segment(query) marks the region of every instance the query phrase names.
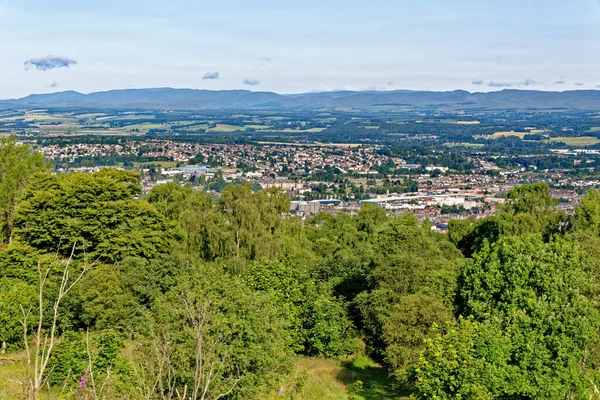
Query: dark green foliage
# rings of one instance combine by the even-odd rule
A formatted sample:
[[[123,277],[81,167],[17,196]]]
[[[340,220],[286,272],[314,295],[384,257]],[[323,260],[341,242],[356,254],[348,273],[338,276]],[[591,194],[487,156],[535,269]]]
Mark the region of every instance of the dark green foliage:
[[[424,344],[424,339],[430,336],[430,330],[435,323],[442,324],[452,320],[452,297],[457,271],[457,265],[460,255],[455,248],[430,231],[427,227],[420,227],[415,218],[409,215],[405,215],[390,220],[379,229],[375,237],[373,246],[374,250],[373,267],[368,277],[370,290],[362,292],[356,299],[356,304],[361,316],[362,325],[368,347],[373,353],[388,363],[401,381],[406,369],[417,357]]]
[[[0,344],[5,343],[10,347],[14,347],[18,348],[22,346],[23,329],[22,324],[23,316],[20,308],[20,304],[26,309],[35,305],[37,292],[35,287],[19,279],[13,278],[0,278]]]
[[[18,204],[34,174],[48,170],[48,166],[42,156],[37,153],[33,153],[28,146],[19,145],[14,137],[4,138],[0,140],[0,245],[11,240],[14,226],[14,215]]]
[[[103,170],[93,174],[72,174],[56,176],[40,176],[30,187],[19,207],[15,220],[17,238],[41,250],[69,255],[74,244],[76,255],[87,256],[113,262],[129,256],[155,257],[168,250],[169,228],[161,216],[152,206],[145,202],[133,200],[140,192],[137,175],[125,171]]]

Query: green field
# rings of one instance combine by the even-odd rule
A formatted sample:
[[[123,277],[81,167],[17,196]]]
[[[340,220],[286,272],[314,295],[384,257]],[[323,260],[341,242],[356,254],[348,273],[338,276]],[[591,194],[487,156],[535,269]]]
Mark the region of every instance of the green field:
[[[549,142],[561,142],[567,145],[572,146],[587,146],[594,145],[600,143],[600,139],[590,136],[583,136],[579,137],[559,137],[551,138]]]
[[[241,131],[245,131],[246,127],[232,125],[224,124],[216,124],[216,126],[207,130],[209,132],[228,132]]]

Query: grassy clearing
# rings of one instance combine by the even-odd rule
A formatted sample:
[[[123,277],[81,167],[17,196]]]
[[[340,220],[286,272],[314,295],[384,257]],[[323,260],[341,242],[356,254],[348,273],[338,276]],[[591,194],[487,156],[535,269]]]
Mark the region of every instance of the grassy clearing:
[[[477,120],[473,121],[455,121],[454,123],[458,125],[473,125],[480,124],[480,121],[476,121]]]
[[[408,399],[403,394],[393,390],[393,382],[389,377],[387,371],[364,355],[357,355],[347,360],[320,359],[304,357],[298,357],[292,374],[285,380],[281,382],[281,386],[285,391],[285,397],[294,400],[311,400],[315,399],[332,400],[393,400]],[[275,392],[261,397],[266,400],[275,400],[285,398]]]
[[[0,400],[4,400],[26,398],[24,388],[18,381],[24,381],[26,365],[24,354],[9,354],[0,356]]]
[[[572,146],[587,146],[594,145],[600,142],[600,139],[590,136],[583,136],[579,137],[559,137],[551,138],[549,142],[561,142],[567,145]]]
[[[593,127],[591,128],[586,132],[600,132],[600,127]]]

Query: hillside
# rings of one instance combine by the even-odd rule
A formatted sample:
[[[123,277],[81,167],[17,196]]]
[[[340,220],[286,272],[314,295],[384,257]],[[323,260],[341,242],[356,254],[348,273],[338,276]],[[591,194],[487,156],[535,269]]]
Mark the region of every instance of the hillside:
[[[445,92],[417,91],[346,91],[311,93],[284,95],[271,92],[255,92],[244,90],[211,91],[207,90],[163,88],[155,89],[133,89],[115,90],[86,94],[70,91],[47,94],[34,94],[19,99],[0,101],[0,109],[13,108],[102,108],[173,110],[264,109],[282,110],[291,109],[300,110],[325,109],[383,111],[398,111],[410,109],[437,109],[445,111],[476,110],[488,111],[497,110],[557,110],[561,109],[595,111],[600,109],[600,90],[582,90],[559,92],[551,92],[524,90],[505,90],[487,93],[472,93],[460,90]]]

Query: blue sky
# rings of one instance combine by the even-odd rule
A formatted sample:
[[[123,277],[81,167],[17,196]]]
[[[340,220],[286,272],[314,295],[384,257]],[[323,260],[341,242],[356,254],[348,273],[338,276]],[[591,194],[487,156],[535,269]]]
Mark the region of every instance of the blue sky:
[[[247,89],[290,93],[331,90],[399,89],[491,91],[506,87],[546,90],[593,89],[600,85],[600,0],[501,0],[340,1],[336,0],[272,1],[136,0],[0,0],[0,98],[12,98],[29,94],[69,90],[85,92],[134,87],[184,87],[204,89]],[[68,61],[69,67],[38,69],[39,59],[49,55]],[[219,79],[202,79],[206,73],[216,73]]]

